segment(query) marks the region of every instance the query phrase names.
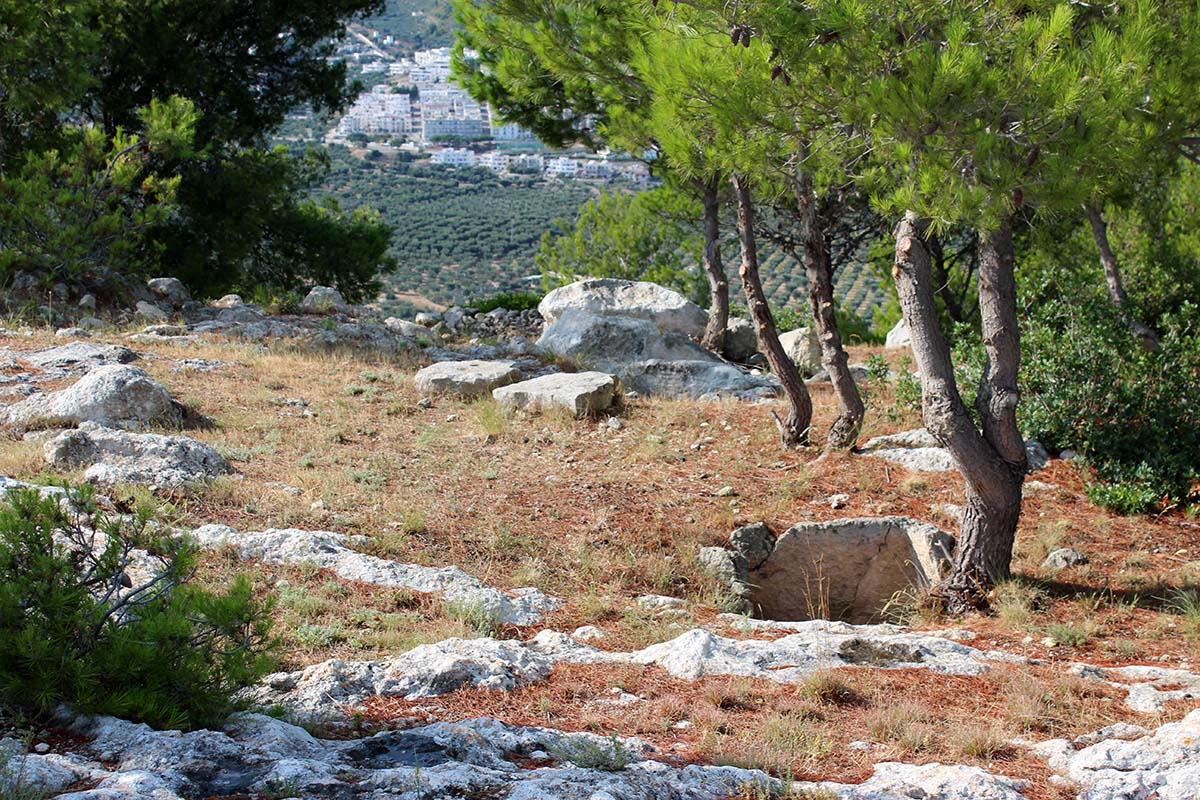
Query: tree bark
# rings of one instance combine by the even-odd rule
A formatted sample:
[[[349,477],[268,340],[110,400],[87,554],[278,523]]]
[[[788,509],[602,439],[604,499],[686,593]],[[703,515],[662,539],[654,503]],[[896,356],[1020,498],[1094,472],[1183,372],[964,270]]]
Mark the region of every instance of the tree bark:
[[[1119,316],[1136,336],[1141,339],[1145,348],[1150,351],[1156,350],[1159,344],[1157,334],[1147,326],[1128,313],[1128,298],[1124,288],[1117,258],[1111,247],[1107,231],[1108,226],[1099,208],[1088,202],[1085,209],[1099,253],[1106,280],[1109,298],[1115,307]]]
[[[729,299],[728,282],[721,256],[719,206],[719,179],[713,178],[702,185],[704,243],[703,264],[710,288],[710,303],[708,319],[702,342],[703,346],[716,353],[723,353],[729,314]]]
[[[739,273],[746,295],[750,314],[755,325],[759,345],[776,376],[780,380],[789,403],[789,412],[785,420],[781,420],[776,416],[782,443],[785,448],[807,445],[812,415],[812,403],[806,387],[795,365],[782,346],[759,276],[757,251],[754,230],[754,210],[747,179],[736,174],[730,177],[737,200],[738,226],[741,245],[742,262]]]
[[[1020,512],[1022,486],[1027,465],[1024,443],[1016,423],[1019,334],[1016,310],[1016,290],[1011,229],[1007,221],[997,231],[980,237],[979,305],[986,360],[976,403],[984,429],[978,431],[958,391],[950,350],[938,324],[925,222],[910,211],[896,228],[896,260],[893,272],[903,313],[912,335],[912,347],[921,376],[923,420],[927,429],[950,452],[966,482],[967,502],[951,574],[934,590],[952,613],[986,606],[989,588],[1010,576],[1012,548]]]
[[[822,351],[822,363],[830,375],[832,384],[839,401],[841,413],[830,428],[827,444],[829,450],[848,450],[855,446],[865,413],[865,407],[848,365],[848,360],[836,321],[831,260],[827,237],[818,217],[816,200],[810,175],[801,169],[796,177],[795,190],[799,211],[800,234],[803,242],[804,262],[809,284],[809,295],[814,321]]]

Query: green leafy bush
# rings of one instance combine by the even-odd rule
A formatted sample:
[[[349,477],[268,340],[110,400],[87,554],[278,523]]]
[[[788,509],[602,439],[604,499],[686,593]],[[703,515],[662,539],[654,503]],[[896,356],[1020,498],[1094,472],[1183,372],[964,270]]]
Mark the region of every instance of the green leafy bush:
[[[1079,452],[1094,469],[1099,483],[1089,491],[1094,501],[1123,513],[1142,512],[1159,505],[1195,502],[1194,483],[1200,476],[1200,347],[1200,332],[1193,328],[1198,308],[1186,303],[1176,312],[1160,319],[1161,343],[1157,350],[1148,353],[1109,306],[1070,299],[1043,302],[1031,312],[1024,339],[1023,399],[1019,414],[1024,431],[1053,450],[1071,448]]]
[[[536,309],[544,295],[539,292],[514,291],[501,293],[485,299],[469,301],[466,306],[476,309],[478,313],[485,313],[498,308],[515,311]]]
[[[225,592],[211,592],[188,583],[195,570],[195,553],[187,543],[151,534],[149,523],[153,514],[143,509],[129,519],[99,512],[90,488],[70,489],[63,501],[31,490],[14,490],[0,506],[0,659],[0,699],[37,714],[64,702],[83,712],[109,714],[162,727],[187,727],[217,724],[233,709],[235,692],[255,682],[272,667],[274,640],[270,635],[269,605],[255,599],[249,579],[240,576]]]

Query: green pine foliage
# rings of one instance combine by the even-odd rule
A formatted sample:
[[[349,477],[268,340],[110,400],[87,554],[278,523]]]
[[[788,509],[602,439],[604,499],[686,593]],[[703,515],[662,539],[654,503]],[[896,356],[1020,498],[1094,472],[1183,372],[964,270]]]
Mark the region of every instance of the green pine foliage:
[[[12,490],[0,506],[0,659],[0,696],[6,704],[43,714],[63,702],[82,712],[110,714],[160,727],[183,728],[218,724],[235,706],[235,693],[254,683],[272,667],[274,642],[270,634],[269,605],[255,598],[249,578],[239,577],[222,593],[192,585],[196,555],[186,543],[152,534],[151,513],[143,509],[129,519],[99,513],[90,487],[80,487],[59,498],[30,489]],[[150,569],[135,569],[136,551],[146,551],[139,560]]]

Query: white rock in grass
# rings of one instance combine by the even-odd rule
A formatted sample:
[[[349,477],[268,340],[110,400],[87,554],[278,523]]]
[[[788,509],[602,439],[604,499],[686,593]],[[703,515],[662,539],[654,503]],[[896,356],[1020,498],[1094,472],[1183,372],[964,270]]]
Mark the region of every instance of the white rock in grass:
[[[109,365],[95,368],[73,385],[60,391],[35,395],[0,412],[0,421],[24,427],[55,425],[74,425],[87,421],[126,428],[134,428],[156,424],[176,426],[183,422],[183,413],[166,388],[138,368],[125,365]]]
[[[660,330],[676,332],[693,339],[702,338],[707,322],[707,313],[697,305],[678,293],[654,283],[605,278],[581,280],[550,292],[539,303],[538,310],[549,325],[569,311],[585,312],[592,315],[626,317],[652,321]]]
[[[598,372],[552,374],[494,389],[492,395],[502,405],[528,410],[543,410],[555,407],[565,408],[579,417],[605,410],[611,406],[617,389],[616,379],[611,375]]]
[[[450,394],[465,398],[483,397],[494,389],[511,384],[521,379],[522,374],[513,361],[491,361],[469,360],[465,361],[448,361],[436,363],[422,369],[415,374],[414,383],[417,389],[424,394]]]
[[[44,459],[53,466],[67,468],[88,465],[84,475],[86,480],[100,485],[135,484],[163,487],[186,487],[233,471],[224,458],[209,446],[187,437],[152,434],[137,434],[105,427],[88,422],[73,430],[64,431],[43,446]]]

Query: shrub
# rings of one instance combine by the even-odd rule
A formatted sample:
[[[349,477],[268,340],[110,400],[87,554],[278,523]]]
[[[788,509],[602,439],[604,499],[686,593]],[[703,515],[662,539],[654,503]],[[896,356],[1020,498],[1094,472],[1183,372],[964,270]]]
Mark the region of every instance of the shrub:
[[[270,636],[269,604],[255,600],[249,579],[239,576],[224,593],[205,590],[188,583],[195,570],[195,552],[186,542],[152,535],[149,525],[153,513],[145,510],[126,518],[100,513],[89,488],[69,489],[65,498],[43,497],[35,490],[14,490],[0,507],[0,680],[0,698],[38,714],[65,702],[81,712],[110,714],[163,727],[191,727],[219,723],[234,707],[234,695],[270,670],[275,642]]]
[[[470,301],[466,305],[471,308],[475,308],[478,313],[485,313],[500,308],[512,311],[518,311],[536,309],[543,298],[543,294],[539,292],[523,291],[513,291],[498,294],[488,298]]]
[[[1163,334],[1158,349],[1148,353],[1109,307],[1070,300],[1042,304],[1033,312],[1027,329],[1021,422],[1026,432],[1053,450],[1073,448],[1088,460],[1099,482],[1089,492],[1094,501],[1124,513],[1143,512],[1155,507],[1196,501],[1194,483],[1200,476],[1200,404],[1200,334],[1190,324],[1198,310],[1188,303],[1162,320]]]

